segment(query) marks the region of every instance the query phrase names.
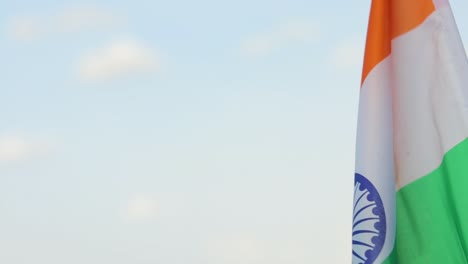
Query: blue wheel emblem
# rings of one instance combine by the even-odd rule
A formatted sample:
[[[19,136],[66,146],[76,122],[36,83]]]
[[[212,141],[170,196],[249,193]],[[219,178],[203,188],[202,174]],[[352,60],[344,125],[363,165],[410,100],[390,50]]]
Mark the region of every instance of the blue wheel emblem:
[[[386,220],[384,206],[377,190],[369,180],[360,174],[355,174],[354,200],[353,217],[353,231],[352,236],[353,252],[353,264],[373,264],[380,253],[384,245],[386,234]]]

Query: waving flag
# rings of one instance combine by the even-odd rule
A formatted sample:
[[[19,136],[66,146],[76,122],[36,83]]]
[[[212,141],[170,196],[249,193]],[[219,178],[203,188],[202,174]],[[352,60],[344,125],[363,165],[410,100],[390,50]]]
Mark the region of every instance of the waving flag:
[[[353,222],[353,263],[370,264],[374,263],[415,264],[449,264],[468,263],[468,62],[449,4],[446,0],[373,0],[371,9],[360,96],[356,160],[355,188]]]

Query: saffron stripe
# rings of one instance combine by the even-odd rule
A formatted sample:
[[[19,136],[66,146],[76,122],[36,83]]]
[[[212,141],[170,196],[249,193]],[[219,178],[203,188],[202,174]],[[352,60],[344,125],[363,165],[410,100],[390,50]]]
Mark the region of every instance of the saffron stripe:
[[[391,40],[396,38],[410,31],[419,25],[436,10],[432,0],[373,0],[371,8],[365,52],[363,71],[361,85],[374,67],[391,54]]]

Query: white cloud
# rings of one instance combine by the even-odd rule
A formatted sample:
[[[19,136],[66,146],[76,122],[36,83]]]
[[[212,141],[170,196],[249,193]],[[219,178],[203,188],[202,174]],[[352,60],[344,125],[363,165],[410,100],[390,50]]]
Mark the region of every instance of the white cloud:
[[[126,220],[133,222],[147,221],[153,219],[157,216],[158,210],[158,204],[154,198],[147,195],[139,194],[132,197],[127,201],[126,208],[125,216]]]
[[[319,35],[319,31],[317,27],[310,22],[302,21],[294,21],[296,22],[291,22],[280,25],[273,29],[265,32],[257,33],[256,35],[246,38],[241,45],[241,50],[244,55],[255,57],[268,55],[277,50],[279,50],[287,46],[292,44],[310,41],[316,39]]]
[[[148,74],[160,70],[160,60],[153,51],[138,41],[127,39],[114,41],[91,53],[82,57],[78,64],[77,69],[79,77],[85,80],[106,80],[114,77],[136,73],[143,73]]]
[[[18,137],[8,136],[10,137],[6,137],[0,138],[0,161],[14,161],[23,159],[27,157],[31,152],[31,145],[22,138]]]
[[[0,137],[0,161],[7,162],[18,161],[27,159],[33,157],[37,157],[46,155],[52,151],[52,145],[48,143],[32,141],[20,136],[16,135],[5,135]]]
[[[342,70],[359,69],[359,71],[362,67],[365,45],[365,40],[357,38],[351,38],[340,43],[335,47],[330,56],[330,64],[336,69]]]
[[[102,30],[111,28],[121,23],[124,19],[107,10],[94,7],[80,7],[78,8],[72,8],[61,10],[55,14],[40,16],[19,16],[11,18],[7,26],[7,33],[10,38],[19,41],[27,41],[36,40],[45,37],[70,33],[76,33],[84,31]]]

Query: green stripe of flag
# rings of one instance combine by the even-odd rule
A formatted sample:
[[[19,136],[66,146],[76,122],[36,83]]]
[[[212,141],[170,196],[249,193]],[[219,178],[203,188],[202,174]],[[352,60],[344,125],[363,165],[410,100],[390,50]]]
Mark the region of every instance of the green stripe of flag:
[[[465,140],[446,153],[443,162],[436,170],[422,178],[402,188],[397,194],[397,220],[395,249],[384,264],[459,264],[468,263],[468,216],[468,139]]]

